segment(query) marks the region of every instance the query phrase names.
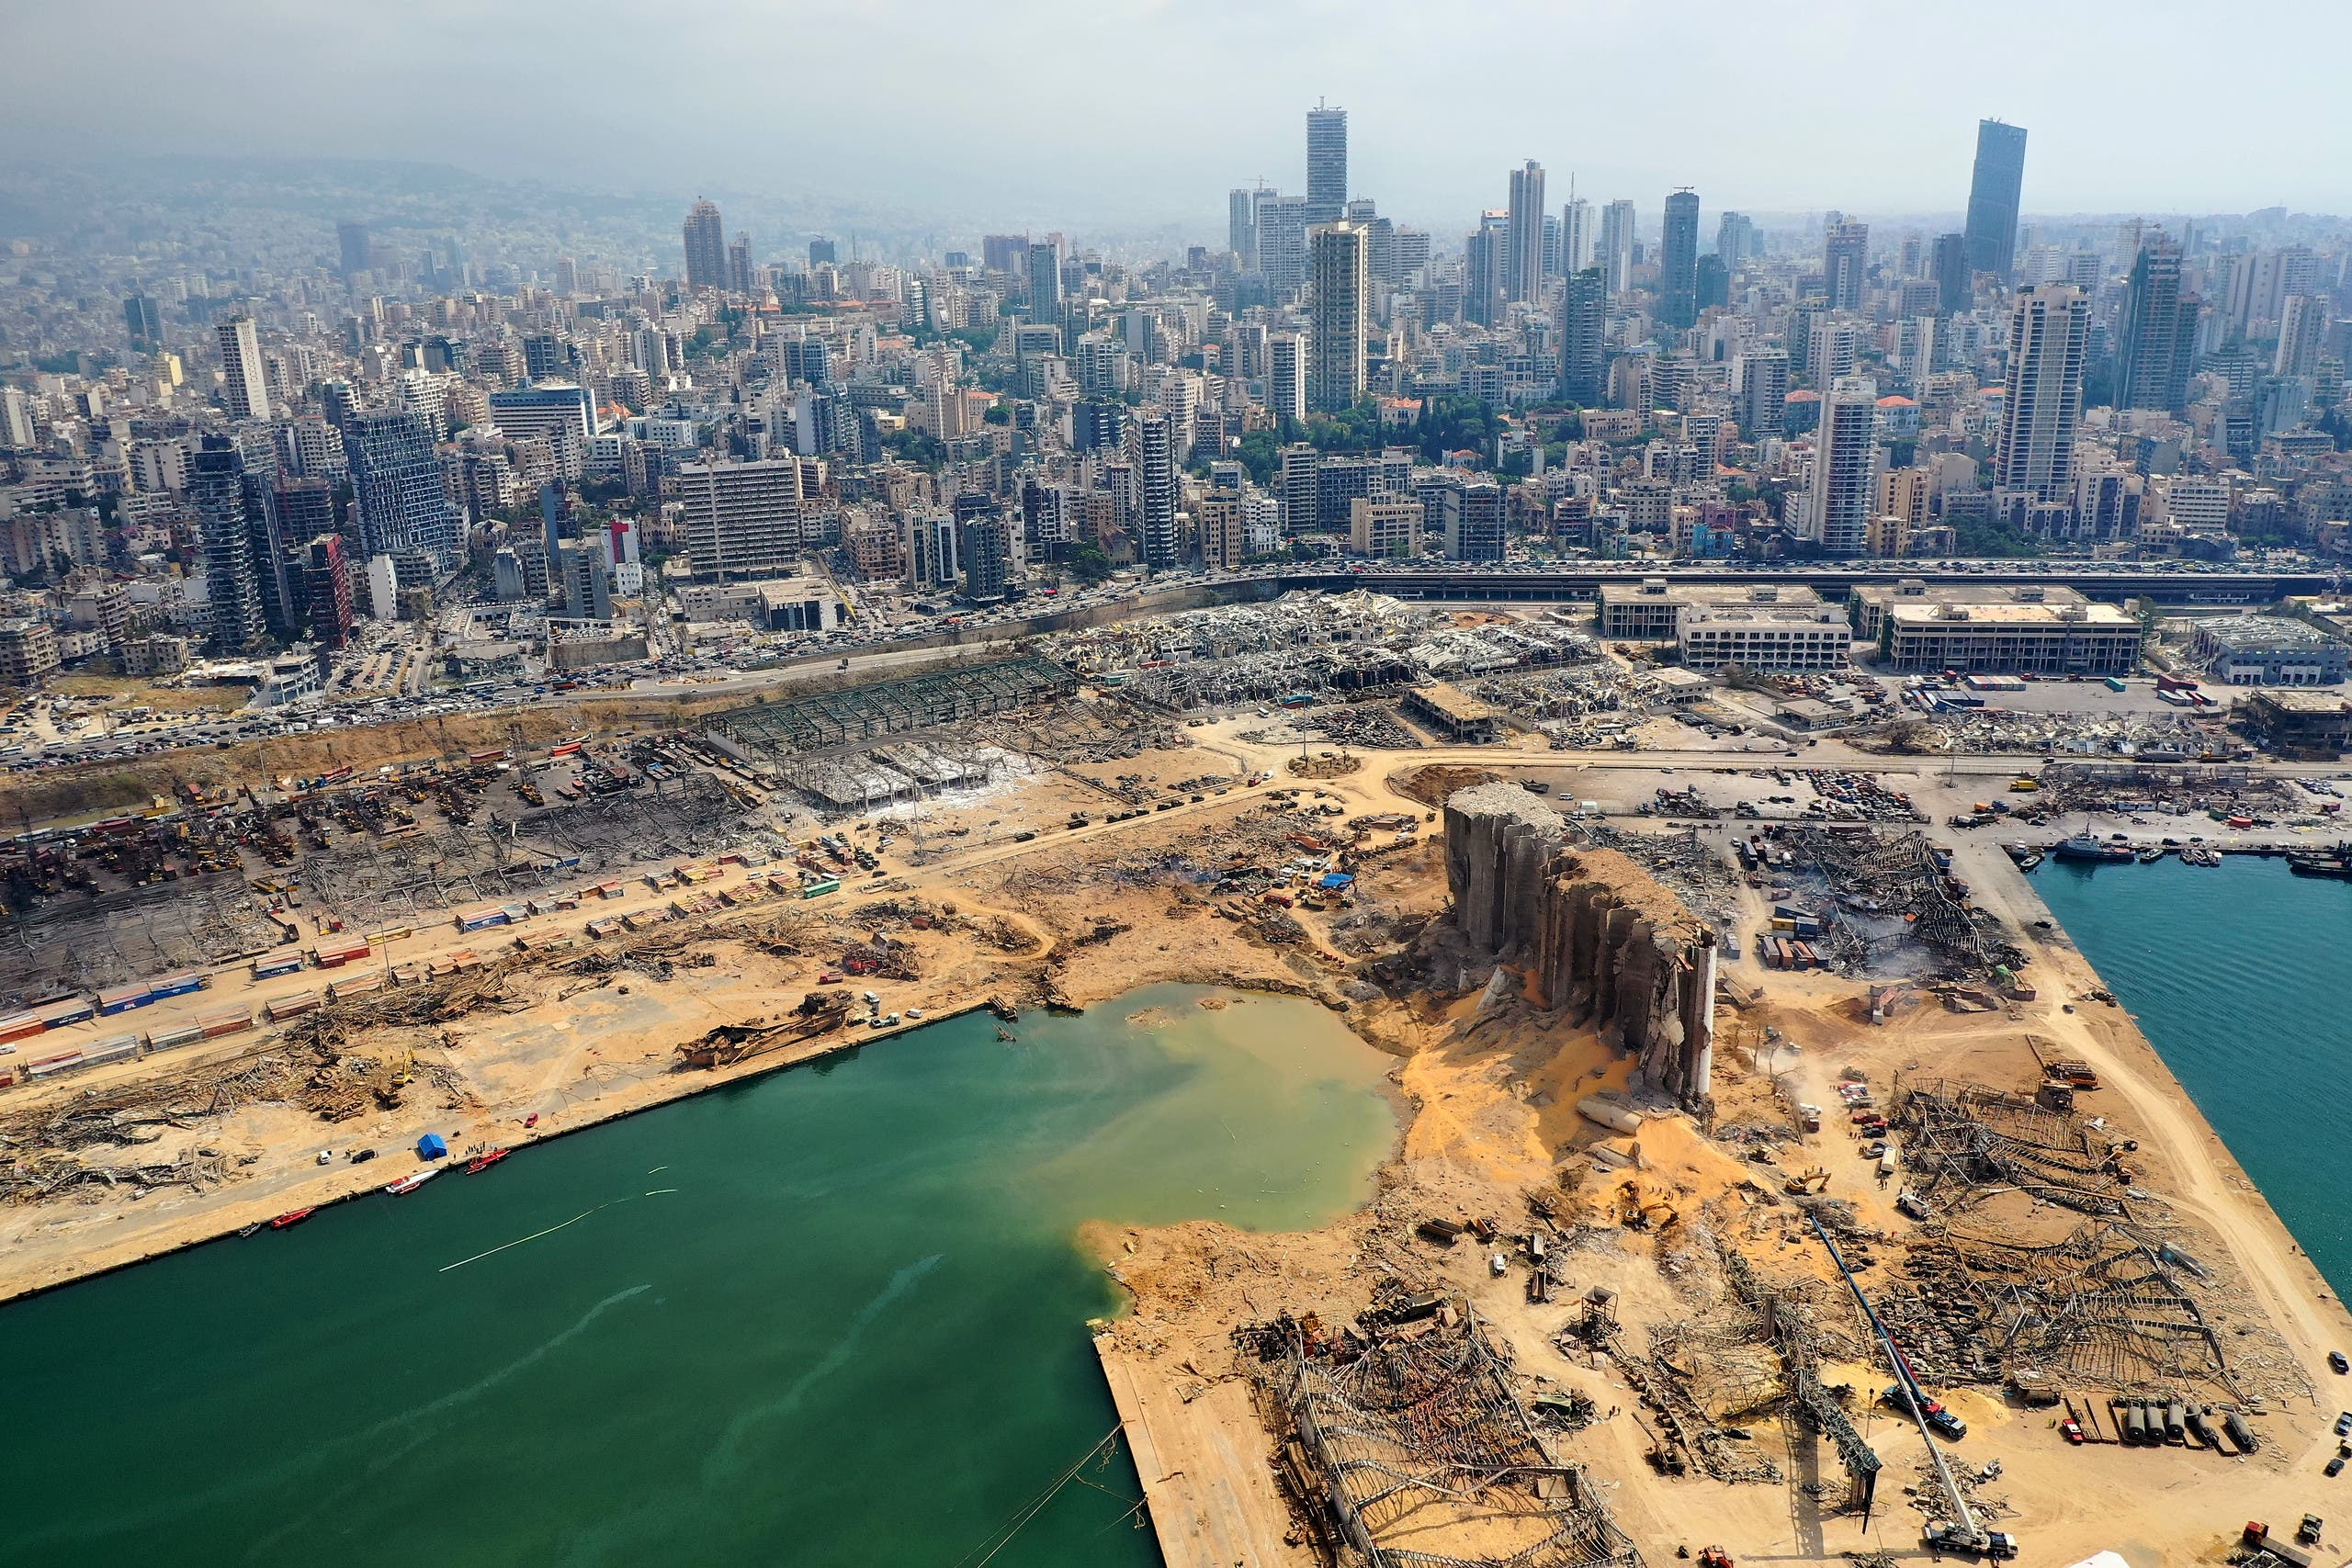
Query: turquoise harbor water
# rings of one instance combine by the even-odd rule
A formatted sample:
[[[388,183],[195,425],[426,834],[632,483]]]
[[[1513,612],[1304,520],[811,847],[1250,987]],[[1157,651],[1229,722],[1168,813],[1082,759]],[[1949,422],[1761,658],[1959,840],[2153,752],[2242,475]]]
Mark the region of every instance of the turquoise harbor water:
[[[2031,878],[2053,915],[2128,1010],[2230,1149],[2340,1295],[2352,1291],[2352,884],[2293,876],[2282,861],[2230,855],[2219,869],[2194,869],[2169,858],[2153,864],[2091,866],[2049,861]]]
[[[1116,1424],[1082,1324],[1117,1307],[1110,1282],[1070,1243],[1083,1220],[1160,1223],[1202,1216],[1264,1228],[1313,1225],[1363,1200],[1396,1134],[1379,1056],[1310,1002],[1253,996],[1211,1011],[1198,987],[1144,990],[1075,1018],[1027,1017],[1009,1044],[984,1014],[940,1023],[825,1066],[753,1080],[524,1152],[480,1178],[451,1175],[402,1200],[374,1194],[288,1231],[225,1241],[0,1310],[0,1564],[678,1564],[968,1566]],[[1136,1477],[1116,1443],[1045,1505],[992,1562],[999,1568],[1150,1568],[1159,1552],[1133,1518]]]

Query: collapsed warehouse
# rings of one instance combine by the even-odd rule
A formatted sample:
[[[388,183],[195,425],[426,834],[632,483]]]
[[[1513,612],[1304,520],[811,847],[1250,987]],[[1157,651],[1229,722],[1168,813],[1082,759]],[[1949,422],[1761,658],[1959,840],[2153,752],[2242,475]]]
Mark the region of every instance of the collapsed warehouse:
[[[1487,1337],[1475,1312],[1443,1317],[1326,1338],[1292,1321],[1281,1325],[1287,1342],[1274,1390],[1289,1427],[1283,1451],[1296,1484],[1326,1505],[1338,1528],[1340,1562],[1376,1568],[1639,1568],[1641,1554],[1612,1520],[1598,1489],[1580,1467],[1555,1455],[1510,1386],[1510,1361]]]
[[[1127,758],[1171,740],[1159,721],[1121,702],[1075,703],[1079,682],[1067,671],[1043,659],[1021,658],[837,689],[719,714],[705,721],[700,740],[754,773],[763,782],[790,790],[825,814],[854,813],[950,791],[976,789],[1044,767]]]
[[[8,976],[0,988],[0,1008],[26,1005],[40,998],[77,991],[93,993],[155,974],[216,967],[268,950],[298,933],[278,919],[236,872],[220,872],[96,895],[85,900],[43,899],[0,918],[0,970]]]

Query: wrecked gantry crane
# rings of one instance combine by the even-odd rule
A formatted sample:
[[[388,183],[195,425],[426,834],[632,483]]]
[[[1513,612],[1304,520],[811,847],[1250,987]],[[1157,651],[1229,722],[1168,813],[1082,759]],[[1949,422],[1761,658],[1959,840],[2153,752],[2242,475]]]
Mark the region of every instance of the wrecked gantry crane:
[[[1639,1080],[1654,1090],[1694,1103],[1710,1094],[1717,946],[1714,933],[1644,868],[1612,850],[1566,849],[1564,819],[1515,785],[1494,783],[1456,792],[1445,803],[1446,856],[1456,931],[1478,956],[1519,962],[1536,1002],[1605,1030],[1613,1024],[1623,1046],[1639,1059]]]
[[[1554,1456],[1510,1385],[1509,1364],[1470,1313],[1454,1322],[1375,1328],[1369,1342],[1311,1340],[1293,1324],[1277,1392],[1293,1430],[1292,1450],[1302,1472],[1327,1502],[1351,1552],[1340,1559],[1378,1568],[1639,1568],[1643,1561],[1580,1468]]]

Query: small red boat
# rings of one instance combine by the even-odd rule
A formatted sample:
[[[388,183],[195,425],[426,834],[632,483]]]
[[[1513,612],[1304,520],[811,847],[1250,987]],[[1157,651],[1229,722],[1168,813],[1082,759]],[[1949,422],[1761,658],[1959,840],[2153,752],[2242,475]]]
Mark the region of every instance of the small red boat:
[[[466,1168],[468,1174],[477,1174],[508,1156],[510,1150],[503,1147],[490,1149],[469,1159]]]
[[[299,1224],[310,1217],[314,1211],[307,1207],[287,1213],[273,1219],[270,1223],[271,1229],[284,1229]]]

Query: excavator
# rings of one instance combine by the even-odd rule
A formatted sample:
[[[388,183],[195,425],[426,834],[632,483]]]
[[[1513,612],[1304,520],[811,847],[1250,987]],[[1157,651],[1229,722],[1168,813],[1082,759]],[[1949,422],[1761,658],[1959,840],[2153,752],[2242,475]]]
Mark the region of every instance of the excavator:
[[[1789,1178],[1784,1183],[1784,1191],[1792,1196],[1811,1195],[1825,1190],[1830,1178],[1826,1169],[1816,1166]]]
[[[1679,1212],[1669,1203],[1660,1199],[1645,1198],[1637,1182],[1629,1179],[1622,1183],[1617,1190],[1619,1222],[1625,1227],[1639,1230],[1668,1228],[1679,1220]]]

